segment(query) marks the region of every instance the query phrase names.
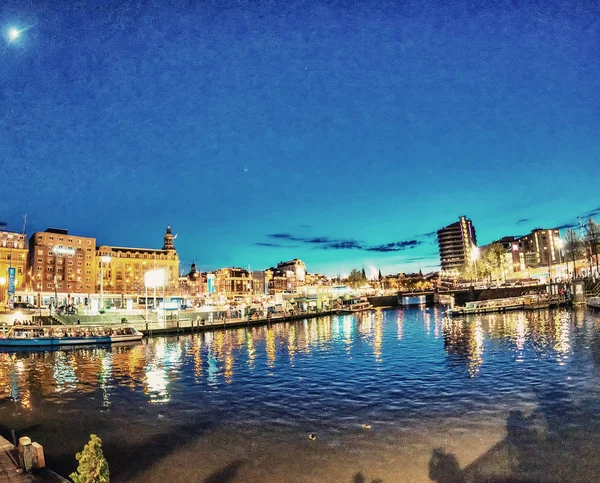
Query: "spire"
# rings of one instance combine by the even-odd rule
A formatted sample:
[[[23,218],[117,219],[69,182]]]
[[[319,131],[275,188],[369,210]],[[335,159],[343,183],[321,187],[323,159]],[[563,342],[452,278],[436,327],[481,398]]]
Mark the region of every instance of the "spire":
[[[166,232],[166,233],[164,237],[164,241],[163,250],[175,250],[174,244],[173,242],[174,238],[171,232],[171,227],[167,225]]]

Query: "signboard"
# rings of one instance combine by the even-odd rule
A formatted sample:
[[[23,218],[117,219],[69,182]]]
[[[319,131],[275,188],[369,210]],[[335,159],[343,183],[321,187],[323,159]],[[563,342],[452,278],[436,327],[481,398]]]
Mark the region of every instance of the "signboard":
[[[154,288],[163,287],[166,283],[166,274],[164,269],[155,269],[157,270],[152,270],[145,273],[145,284],[146,288]]]
[[[9,300],[13,294],[14,296],[15,290],[15,282],[16,270],[14,267],[10,267],[9,269],[8,267],[8,294]]]
[[[215,275],[213,274],[208,274],[207,277],[207,292],[210,293],[215,293],[215,282],[214,284],[215,279]]]

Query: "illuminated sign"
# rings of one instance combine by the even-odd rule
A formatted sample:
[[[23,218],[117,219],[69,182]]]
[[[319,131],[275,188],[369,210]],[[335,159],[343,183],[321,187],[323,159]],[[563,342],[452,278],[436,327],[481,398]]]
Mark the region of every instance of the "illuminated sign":
[[[53,250],[55,254],[61,255],[66,254],[71,255],[75,254],[75,249],[71,248],[69,248],[55,247]]]
[[[144,277],[145,279],[145,286],[148,288],[155,288],[164,286],[166,282],[166,273],[164,269],[156,269],[158,270],[153,270],[146,272]]]
[[[214,284],[215,279],[215,275],[213,274],[208,274],[207,277],[207,292],[210,293],[215,293],[215,282]]]
[[[10,267],[9,269],[8,267],[8,296],[14,295],[15,291],[15,280],[16,270],[14,267]]]

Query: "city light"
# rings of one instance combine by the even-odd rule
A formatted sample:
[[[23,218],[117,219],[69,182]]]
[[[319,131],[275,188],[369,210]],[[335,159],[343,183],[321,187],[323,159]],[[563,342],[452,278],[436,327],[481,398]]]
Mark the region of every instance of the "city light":
[[[146,288],[156,288],[164,286],[166,281],[166,273],[164,269],[157,269],[155,270],[151,270],[145,273],[144,277],[145,283]]]
[[[75,250],[73,248],[69,248],[55,247],[53,250],[55,254],[61,255],[68,254],[66,255],[71,255],[75,254]]]

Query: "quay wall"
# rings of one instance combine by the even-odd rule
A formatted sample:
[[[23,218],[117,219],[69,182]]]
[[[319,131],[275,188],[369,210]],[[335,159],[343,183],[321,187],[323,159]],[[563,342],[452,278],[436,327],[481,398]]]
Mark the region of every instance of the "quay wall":
[[[455,305],[460,306],[464,306],[467,302],[471,302],[504,298],[519,297],[531,294],[543,294],[547,293],[547,285],[538,285],[536,286],[514,287],[505,287],[493,289],[475,289],[458,292],[454,292]]]
[[[400,305],[400,303],[398,295],[387,295],[389,296],[384,296],[368,297],[369,302],[375,307],[396,307]]]

